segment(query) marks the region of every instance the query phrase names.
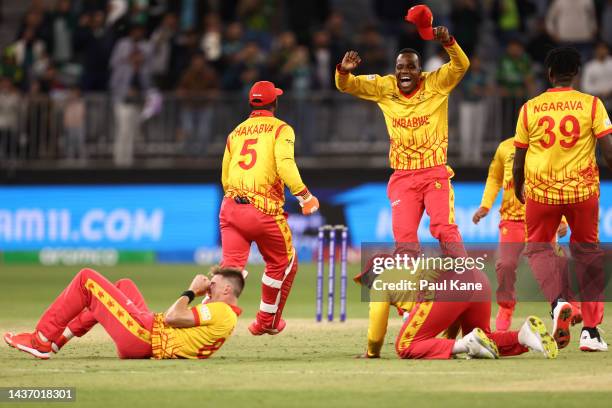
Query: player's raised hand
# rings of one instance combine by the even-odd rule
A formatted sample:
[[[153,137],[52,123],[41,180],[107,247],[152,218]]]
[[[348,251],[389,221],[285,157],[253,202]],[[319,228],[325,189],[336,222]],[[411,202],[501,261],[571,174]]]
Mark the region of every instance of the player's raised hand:
[[[485,207],[480,207],[474,214],[472,220],[474,224],[478,224],[481,219],[487,216],[489,209]]]
[[[345,54],[340,65],[340,70],[344,72],[351,72],[361,63],[361,59],[356,51],[349,51],[345,53]]]
[[[433,28],[434,38],[434,39],[439,41],[443,44],[447,43],[449,42],[451,38],[448,28],[444,26],[440,26]]]
[[[196,296],[202,296],[207,293],[210,286],[210,282],[209,278],[201,274],[197,274],[194,278],[189,288],[189,290],[193,291]]]

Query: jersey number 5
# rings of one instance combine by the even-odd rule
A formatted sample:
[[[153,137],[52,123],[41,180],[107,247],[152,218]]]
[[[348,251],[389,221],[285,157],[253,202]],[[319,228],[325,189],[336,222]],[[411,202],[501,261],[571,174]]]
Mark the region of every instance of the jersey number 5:
[[[248,170],[254,166],[257,160],[257,151],[253,148],[249,147],[257,143],[257,139],[246,139],[242,147],[240,154],[242,156],[249,156],[248,163],[245,157],[238,163],[241,168],[245,170]]]
[[[566,115],[561,120],[559,124],[559,130],[561,135],[570,139],[562,140],[558,143],[565,148],[572,148],[577,142],[580,135],[580,125],[577,118],[571,115]],[[553,118],[549,116],[542,116],[538,122],[538,126],[546,125],[546,129],[544,131],[548,138],[546,142],[544,137],[540,141],[541,146],[546,149],[547,149],[553,146],[556,140],[556,135],[553,131],[555,126],[555,122]],[[571,129],[569,126],[571,122]]]

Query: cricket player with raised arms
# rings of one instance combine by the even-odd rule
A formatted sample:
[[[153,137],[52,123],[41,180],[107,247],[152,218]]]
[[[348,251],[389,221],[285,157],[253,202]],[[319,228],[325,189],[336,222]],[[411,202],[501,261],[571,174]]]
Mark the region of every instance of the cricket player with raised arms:
[[[407,48],[400,50],[395,61],[395,73],[383,76],[372,74],[355,76],[351,73],[359,66],[361,59],[356,51],[348,51],[337,66],[335,77],[338,90],[377,104],[383,113],[390,140],[389,160],[394,172],[389,181],[387,191],[392,210],[392,223],[394,239],[398,243],[405,244],[407,251],[418,251],[418,241],[417,230],[424,211],[430,216],[430,233],[439,241],[450,256],[465,256],[461,237],[454,219],[454,195],[450,180],[455,175],[447,163],[448,129],[448,101],[450,93],[460,81],[469,67],[469,60],[446,27],[432,27],[432,13],[425,5],[419,5],[409,9],[406,20],[416,24],[422,38],[428,40],[436,39],[442,44],[451,61],[433,72],[423,72],[421,58],[417,51]]]

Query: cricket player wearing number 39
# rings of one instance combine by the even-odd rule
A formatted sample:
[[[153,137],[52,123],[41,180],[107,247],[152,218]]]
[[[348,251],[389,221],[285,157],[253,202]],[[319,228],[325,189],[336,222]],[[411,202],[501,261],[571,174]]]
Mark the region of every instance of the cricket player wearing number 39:
[[[298,261],[287,219],[287,214],[283,211],[285,184],[300,203],[304,215],[310,215],[319,209],[319,201],[311,194],[302,181],[294,157],[295,134],[290,125],[275,117],[279,97],[283,92],[270,81],[261,81],[254,84],[249,93],[249,101],[252,111],[248,119],[238,125],[228,136],[223,159],[222,182],[225,194],[220,211],[220,226],[222,245],[222,266],[243,270],[247,262],[252,242],[256,243],[266,265],[262,281],[262,291],[260,307],[255,320],[248,328],[253,335],[276,334],[283,330],[286,324],[281,315],[297,271]]]
[[[33,333],[5,333],[4,340],[8,345],[41,359],[49,359],[53,353],[57,353],[73,337],[82,337],[99,322],[116,344],[118,356],[125,359],[141,359],[145,358],[166,359],[182,358],[193,359],[206,359],[221,347],[233,331],[241,311],[236,304],[244,286],[243,273],[237,270],[214,267],[211,272],[211,279],[203,275],[196,275],[189,287],[165,313],[154,313],[149,310],[144,298],[132,280],[122,279],[114,283],[92,269],[82,269],[42,315]],[[188,307],[195,297],[208,295],[207,301],[194,307]]]

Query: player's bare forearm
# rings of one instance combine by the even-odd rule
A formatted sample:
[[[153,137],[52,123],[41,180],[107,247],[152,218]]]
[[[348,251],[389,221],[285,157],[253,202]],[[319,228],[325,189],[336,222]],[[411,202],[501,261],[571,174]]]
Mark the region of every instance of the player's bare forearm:
[[[598,139],[598,144],[602,154],[604,160],[608,168],[612,170],[612,134],[608,134]]]
[[[513,176],[515,194],[517,198],[521,203],[525,204],[524,194],[523,194],[525,178],[524,173],[525,157],[528,149],[516,147],[515,155],[514,159],[512,172]]]
[[[184,328],[193,327],[195,324],[194,316],[189,307],[189,298],[186,296],[181,296],[164,314],[164,319],[166,324],[170,326],[180,328]]]
[[[194,327],[197,324],[195,318],[189,304],[191,300],[187,295],[182,295],[164,314],[165,323],[173,327],[184,328]],[[210,280],[206,276],[199,274],[194,277],[191,283],[188,290],[192,292],[193,297],[197,297],[206,294],[210,286]]]

